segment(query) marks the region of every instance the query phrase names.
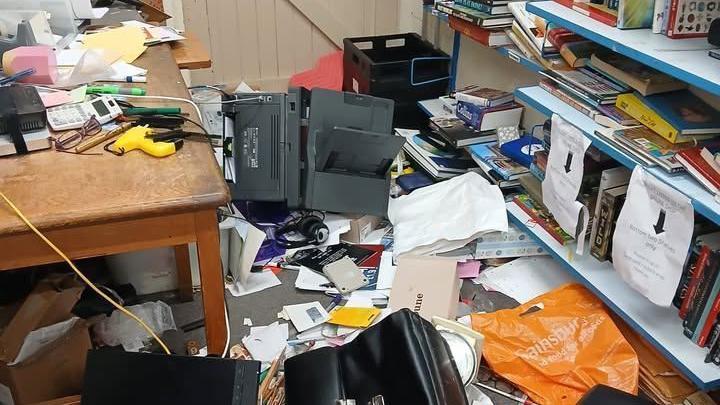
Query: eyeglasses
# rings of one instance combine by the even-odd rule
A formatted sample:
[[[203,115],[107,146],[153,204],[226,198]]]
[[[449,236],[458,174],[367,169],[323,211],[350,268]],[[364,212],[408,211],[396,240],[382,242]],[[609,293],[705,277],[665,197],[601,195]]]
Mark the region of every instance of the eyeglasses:
[[[51,138],[55,149],[59,151],[68,151],[76,147],[86,138],[96,135],[102,131],[102,126],[96,118],[93,115],[80,129],[66,132],[55,138]]]

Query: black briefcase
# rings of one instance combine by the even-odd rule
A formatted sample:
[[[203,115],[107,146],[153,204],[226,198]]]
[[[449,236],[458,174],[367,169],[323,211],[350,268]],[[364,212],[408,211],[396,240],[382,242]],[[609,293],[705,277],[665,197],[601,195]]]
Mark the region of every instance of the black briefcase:
[[[362,333],[352,342],[337,348],[321,348],[285,360],[286,405],[336,405],[338,400],[354,400],[357,405],[375,404],[396,405],[467,405],[463,384],[452,358],[449,347],[433,325],[406,308],[394,313]]]

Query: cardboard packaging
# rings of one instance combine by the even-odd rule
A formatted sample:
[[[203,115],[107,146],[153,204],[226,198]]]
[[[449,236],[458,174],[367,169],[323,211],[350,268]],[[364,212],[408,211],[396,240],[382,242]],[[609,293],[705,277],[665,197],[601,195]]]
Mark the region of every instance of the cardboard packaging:
[[[381,217],[370,215],[346,215],[352,219],[350,225],[350,230],[339,236],[341,240],[351,243],[362,243],[369,233],[376,229],[382,219]]]
[[[83,291],[83,287],[71,278],[54,278],[50,280],[43,280],[30,294],[0,336],[0,402],[18,405],[29,404],[81,393],[86,354],[91,347],[87,326],[83,320],[68,321],[73,318],[71,311]],[[27,356],[21,350],[28,336],[32,331],[52,325],[56,325],[66,321],[66,329],[62,329],[57,338],[49,339],[45,336],[28,339],[41,347]]]
[[[394,310],[407,308],[417,313],[428,321],[432,321],[433,316],[449,319],[456,319],[459,298],[459,294],[462,281],[458,277],[456,260],[439,257],[401,255],[397,260],[397,269],[389,299],[389,306]]]

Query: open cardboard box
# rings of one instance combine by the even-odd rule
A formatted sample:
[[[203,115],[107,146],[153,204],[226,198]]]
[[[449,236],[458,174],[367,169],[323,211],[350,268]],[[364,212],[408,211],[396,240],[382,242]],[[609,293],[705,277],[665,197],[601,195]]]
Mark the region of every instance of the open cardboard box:
[[[83,320],[73,318],[71,311],[83,291],[83,286],[71,278],[60,278],[52,277],[40,282],[25,300],[21,307],[0,335],[0,403],[20,405],[33,403],[81,393],[86,355],[91,346],[87,326]],[[40,332],[30,333],[42,328]]]

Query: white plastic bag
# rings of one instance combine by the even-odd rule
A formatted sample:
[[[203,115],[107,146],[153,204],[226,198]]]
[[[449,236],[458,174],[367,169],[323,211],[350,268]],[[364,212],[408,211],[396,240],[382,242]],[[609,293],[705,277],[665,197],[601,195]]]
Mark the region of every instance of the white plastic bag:
[[[151,337],[144,328],[135,321],[120,311],[116,310],[111,315],[94,326],[94,333],[98,340],[108,346],[122,345],[125,351],[135,352],[139,351]],[[125,308],[142,319],[158,336],[167,330],[175,330],[176,326],[171,309],[167,304],[161,301],[155,301],[127,307]]]
[[[447,252],[463,246],[486,232],[500,231],[507,232],[508,224],[504,199],[499,187],[490,184],[477,173],[470,172],[446,181],[416,190],[410,194],[390,201],[388,211],[388,217],[394,227],[394,255],[398,256],[411,251],[413,255],[433,254]]]

